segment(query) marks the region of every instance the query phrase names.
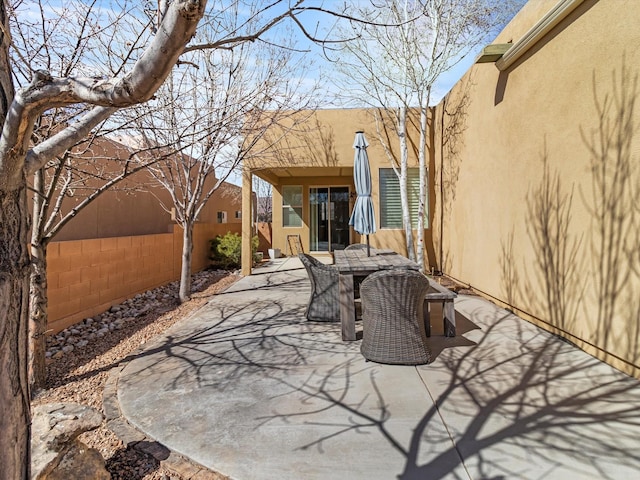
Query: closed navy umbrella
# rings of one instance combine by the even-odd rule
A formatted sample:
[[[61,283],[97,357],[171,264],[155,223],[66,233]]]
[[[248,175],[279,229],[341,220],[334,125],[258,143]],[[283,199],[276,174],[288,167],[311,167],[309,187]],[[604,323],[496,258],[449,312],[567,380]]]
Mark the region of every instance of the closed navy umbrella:
[[[359,131],[356,135],[353,147],[355,148],[354,167],[354,180],[357,196],[352,214],[349,223],[358,233],[366,235],[367,255],[370,257],[369,234],[376,232],[376,226],[372,199],[371,195],[372,191],[372,184],[369,161],[366,149],[368,145],[363,132]]]

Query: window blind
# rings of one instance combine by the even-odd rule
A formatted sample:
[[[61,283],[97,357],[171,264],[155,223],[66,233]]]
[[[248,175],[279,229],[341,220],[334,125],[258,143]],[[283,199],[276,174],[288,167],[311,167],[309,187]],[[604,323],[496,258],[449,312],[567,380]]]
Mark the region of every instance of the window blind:
[[[400,193],[400,185],[399,180],[392,168],[382,168],[379,170],[380,192],[380,218],[381,228],[390,228],[397,229],[402,228],[402,207]],[[419,183],[420,177],[418,168],[409,168],[407,171],[407,186],[409,201],[409,205],[412,227],[416,229],[418,222],[419,192]],[[425,207],[425,220],[427,210]]]

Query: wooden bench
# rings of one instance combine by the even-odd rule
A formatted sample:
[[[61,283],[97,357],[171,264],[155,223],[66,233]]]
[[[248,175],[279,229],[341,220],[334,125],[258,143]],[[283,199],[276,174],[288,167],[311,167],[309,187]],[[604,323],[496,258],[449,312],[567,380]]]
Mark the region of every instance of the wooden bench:
[[[431,336],[431,328],[430,309],[431,303],[438,302],[442,302],[443,312],[443,322],[444,332],[446,337],[455,337],[456,335],[454,300],[457,296],[456,293],[446,288],[429,278],[430,288],[425,297],[424,304],[424,319],[425,329],[427,336]]]

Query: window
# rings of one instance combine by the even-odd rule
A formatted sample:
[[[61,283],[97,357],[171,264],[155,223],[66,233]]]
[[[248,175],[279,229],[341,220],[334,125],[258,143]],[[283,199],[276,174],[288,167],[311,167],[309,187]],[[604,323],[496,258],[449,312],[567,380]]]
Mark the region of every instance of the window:
[[[381,228],[389,228],[398,229],[402,228],[402,210],[399,180],[392,168],[381,168],[379,172],[380,190],[380,218]],[[412,227],[416,229],[418,221],[419,193],[419,168],[409,168],[407,172],[407,183]],[[428,226],[427,217],[427,209],[425,204],[425,226]]]
[[[220,223],[227,223],[227,212],[225,211],[218,211],[217,214],[217,222]]]
[[[302,227],[302,186],[284,186],[282,191],[283,203],[283,227]]]
[[[236,212],[235,210],[235,217],[236,219],[240,219],[242,218],[242,214],[241,210],[237,210]]]

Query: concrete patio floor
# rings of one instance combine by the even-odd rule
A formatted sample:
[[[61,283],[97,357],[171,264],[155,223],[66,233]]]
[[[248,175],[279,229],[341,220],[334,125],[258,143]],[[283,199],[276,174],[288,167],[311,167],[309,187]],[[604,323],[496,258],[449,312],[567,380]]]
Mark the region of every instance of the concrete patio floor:
[[[236,283],[192,316],[180,322],[130,360],[117,379],[117,398],[124,418],[152,439],[208,468],[237,480],[394,479],[640,479],[640,383],[482,298],[460,295],[455,303],[459,337],[447,340],[436,327],[431,342],[437,357],[433,364],[415,367],[382,365],[365,361],[359,352],[360,342],[342,342],[339,324],[308,323],[303,315],[310,288],[306,272],[292,259],[277,259]]]

